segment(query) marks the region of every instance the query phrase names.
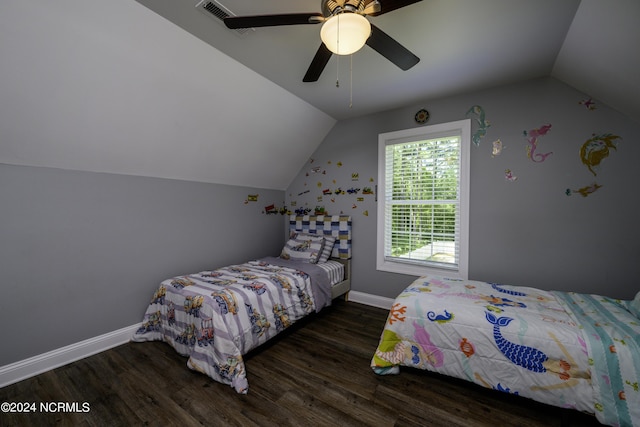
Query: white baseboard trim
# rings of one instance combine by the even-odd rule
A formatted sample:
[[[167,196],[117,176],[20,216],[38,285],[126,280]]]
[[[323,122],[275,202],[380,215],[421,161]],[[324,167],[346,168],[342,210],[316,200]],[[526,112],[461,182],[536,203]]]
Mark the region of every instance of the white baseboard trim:
[[[354,302],[361,303],[367,305],[385,309],[389,310],[393,306],[394,299],[360,292],[356,291],[349,291],[349,300]]]
[[[10,385],[45,372],[129,342],[131,337],[140,325],[136,324],[70,345],[20,361],[0,367],[0,388]],[[378,296],[356,291],[349,291],[349,300],[358,303],[385,309],[391,309],[394,299]]]
[[[137,324],[76,343],[14,363],[0,367],[0,388],[37,375],[42,373],[123,344],[129,341],[134,332],[141,326]]]

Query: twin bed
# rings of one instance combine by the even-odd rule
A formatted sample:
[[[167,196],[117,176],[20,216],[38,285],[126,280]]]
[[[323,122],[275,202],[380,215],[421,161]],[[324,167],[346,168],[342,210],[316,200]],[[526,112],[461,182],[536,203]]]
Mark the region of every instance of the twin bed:
[[[524,287],[503,286],[484,282],[424,276],[411,283],[394,301],[371,364],[377,374],[397,374],[401,366],[426,370],[470,381],[485,387],[529,398],[552,405],[593,413],[602,424],[620,426],[640,426],[640,291],[633,301],[616,300],[602,296],[548,291]]]
[[[415,280],[395,299],[371,362],[372,371],[380,375],[399,373],[401,366],[427,370],[470,381],[485,387],[533,399],[547,404],[593,413],[601,423],[616,426],[640,426],[640,291],[633,301],[616,300],[602,296],[550,291],[431,276],[425,276]],[[239,393],[247,393],[248,387],[243,355],[264,343],[303,317],[319,311],[350,290],[351,216],[292,216],[289,220],[290,238],[279,257],[270,257],[241,264],[164,280],[155,292],[133,341],[162,340],[173,346],[178,353],[188,357],[187,365],[219,382],[230,385]]]
[[[176,277],[163,281],[153,295],[140,327],[133,336],[133,341],[164,341],[173,346],[178,353],[188,357],[187,366],[206,375],[219,382],[230,385],[239,393],[247,393],[248,387],[243,355],[267,341],[300,319],[331,304],[331,300],[345,294],[350,290],[351,216],[291,216],[289,222],[289,238],[279,257],[268,257],[237,265]]]

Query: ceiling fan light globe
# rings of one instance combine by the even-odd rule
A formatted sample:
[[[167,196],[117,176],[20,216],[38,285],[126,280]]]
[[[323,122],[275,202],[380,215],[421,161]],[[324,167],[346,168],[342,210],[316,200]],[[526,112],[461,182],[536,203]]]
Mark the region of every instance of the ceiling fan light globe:
[[[340,55],[349,55],[361,49],[365,44],[371,33],[371,26],[368,20],[364,17],[355,13],[341,13],[326,20],[322,26],[320,34],[322,40],[325,45],[332,53]]]

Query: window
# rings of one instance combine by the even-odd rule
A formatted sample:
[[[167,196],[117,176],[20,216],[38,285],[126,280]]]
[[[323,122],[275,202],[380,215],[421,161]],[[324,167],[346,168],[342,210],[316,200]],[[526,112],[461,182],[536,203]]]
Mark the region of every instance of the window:
[[[378,270],[415,275],[440,274],[467,279],[468,270],[468,219],[470,120],[448,123],[388,133],[379,134],[377,266]]]

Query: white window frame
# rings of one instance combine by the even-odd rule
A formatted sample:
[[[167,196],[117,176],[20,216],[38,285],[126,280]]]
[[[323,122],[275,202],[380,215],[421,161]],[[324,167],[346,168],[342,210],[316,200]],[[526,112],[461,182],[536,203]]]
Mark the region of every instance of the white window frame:
[[[377,247],[376,266],[377,270],[419,276],[430,274],[441,275],[468,280],[469,218],[469,179],[471,135],[471,119],[451,122],[379,134],[378,149],[378,168]],[[385,211],[389,200],[386,191],[386,147],[397,143],[426,140],[446,136],[456,134],[461,135],[459,165],[459,231],[458,262],[457,266],[442,268],[436,265],[425,262],[407,262],[386,257],[384,252],[385,244]]]

